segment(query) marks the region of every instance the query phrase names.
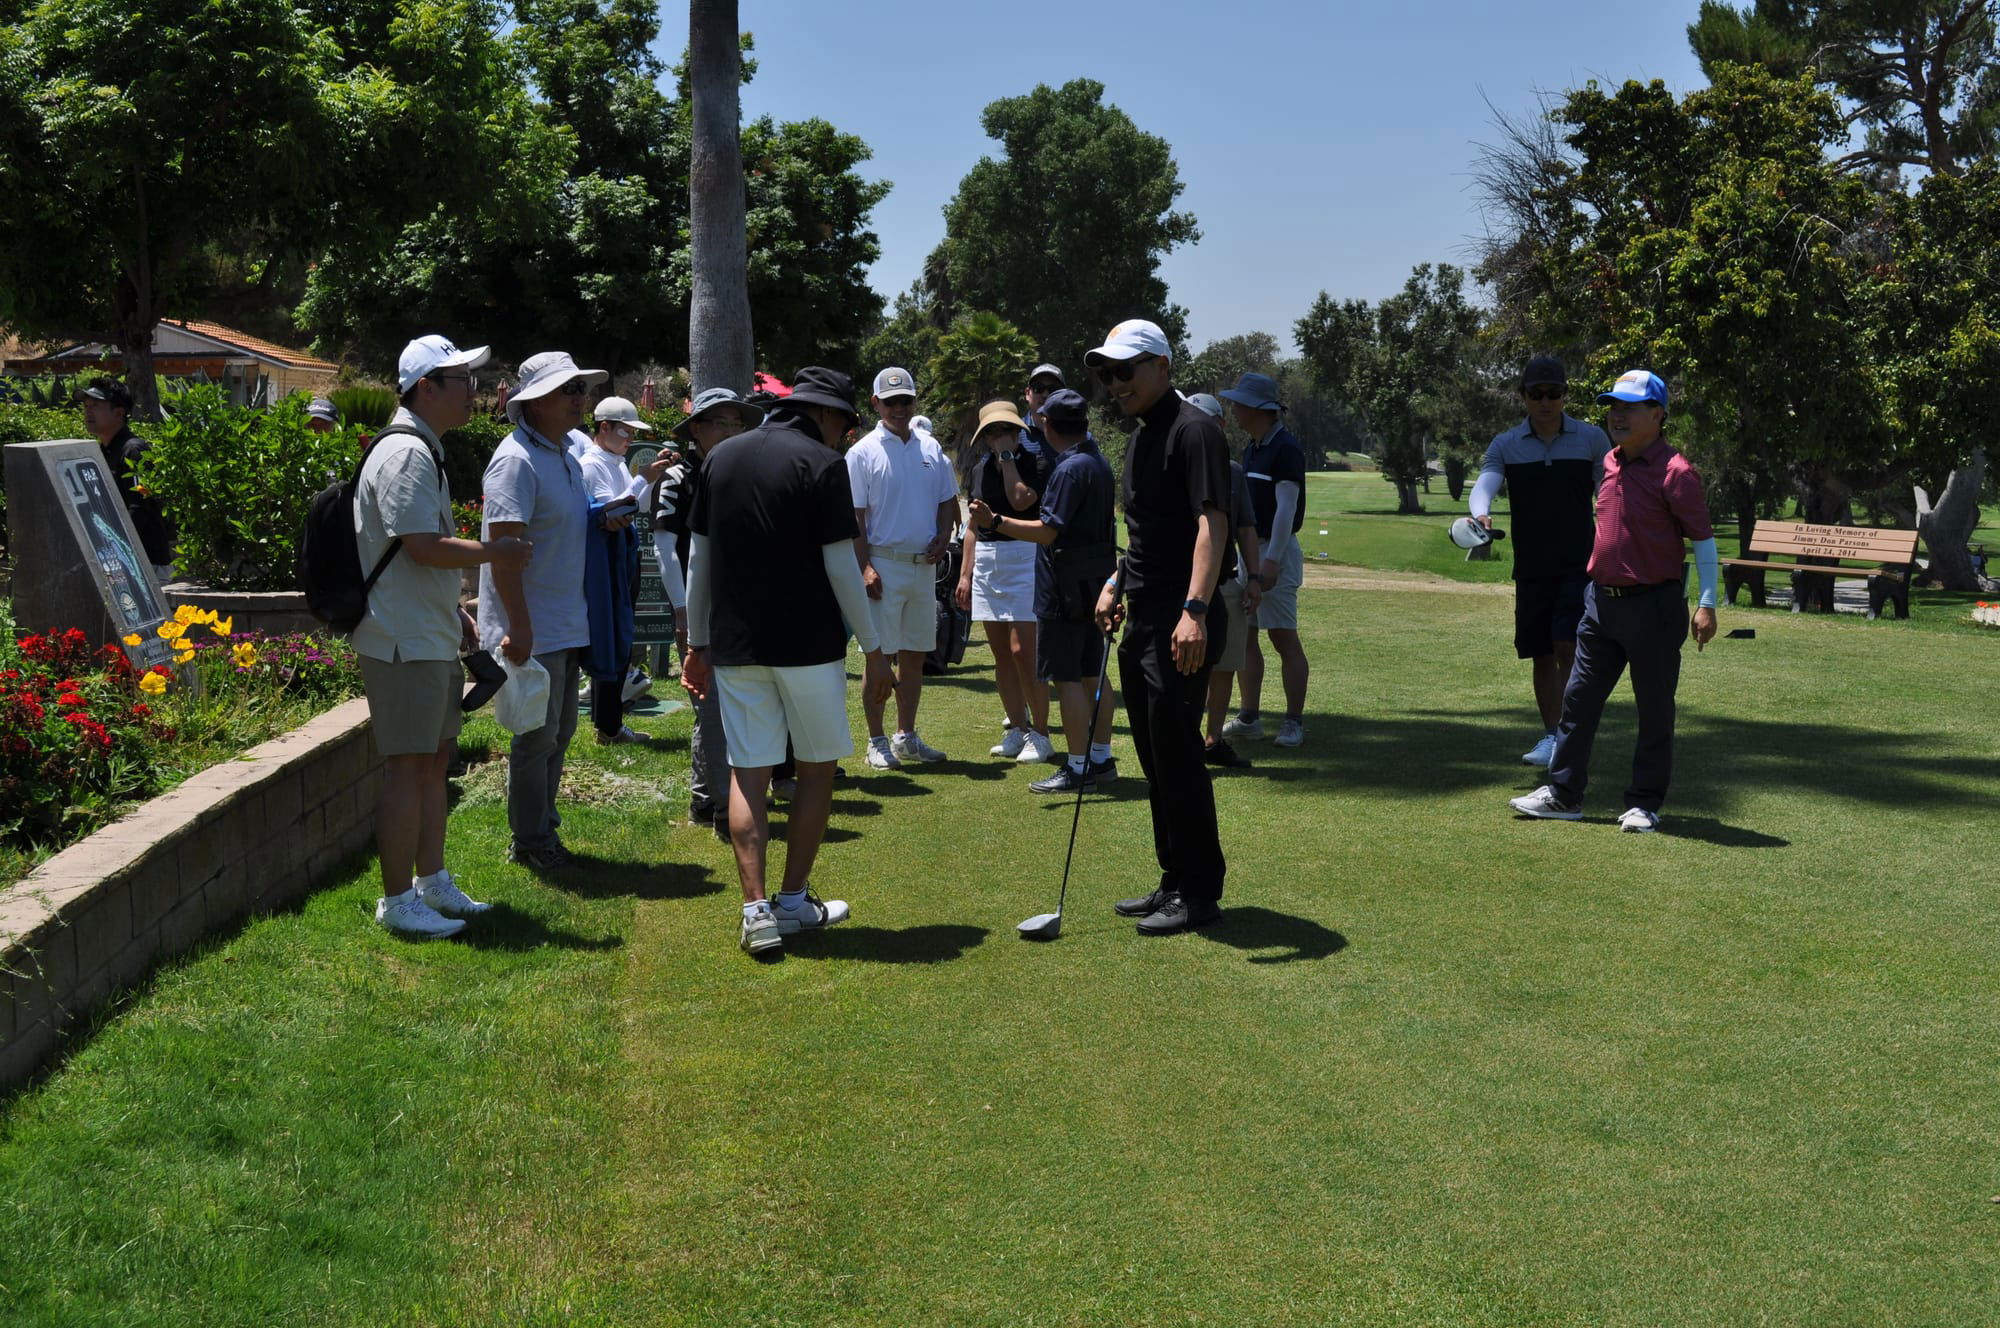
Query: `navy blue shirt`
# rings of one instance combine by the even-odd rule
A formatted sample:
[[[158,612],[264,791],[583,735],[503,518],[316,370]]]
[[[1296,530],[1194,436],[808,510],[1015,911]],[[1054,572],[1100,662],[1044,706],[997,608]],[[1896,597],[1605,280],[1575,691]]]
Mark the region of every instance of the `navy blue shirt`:
[[[1299,498],[1292,515],[1291,530],[1297,532],[1303,523],[1306,468],[1303,448],[1292,434],[1281,425],[1263,442],[1251,444],[1244,452],[1242,464],[1247,479],[1259,537],[1267,546],[1272,537],[1276,508],[1276,487],[1279,482],[1289,481],[1299,485]]]
[[[1602,477],[1604,459],[1612,445],[1600,427],[1564,415],[1557,438],[1544,443],[1526,421],[1494,437],[1482,461],[1481,474],[1502,474],[1509,494],[1514,580],[1540,580],[1583,572],[1590,558],[1594,539],[1593,498]]]
[[[1095,443],[1087,440],[1057,456],[1052,445],[1048,455],[1057,457],[1047,476],[1042,494],[1041,522],[1057,529],[1056,540],[1037,549],[1033,606],[1038,619],[1053,621],[1063,618],[1055,587],[1055,551],[1112,545],[1113,537],[1115,482],[1110,467]]]

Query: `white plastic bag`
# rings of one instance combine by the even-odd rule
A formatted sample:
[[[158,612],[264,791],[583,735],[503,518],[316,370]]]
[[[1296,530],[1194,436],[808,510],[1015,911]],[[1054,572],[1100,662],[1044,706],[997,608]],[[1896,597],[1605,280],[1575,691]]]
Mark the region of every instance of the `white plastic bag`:
[[[493,711],[496,721],[509,732],[518,736],[535,730],[546,722],[550,679],[546,670],[532,655],[524,664],[516,664],[502,653],[500,661],[509,678],[494,698]]]

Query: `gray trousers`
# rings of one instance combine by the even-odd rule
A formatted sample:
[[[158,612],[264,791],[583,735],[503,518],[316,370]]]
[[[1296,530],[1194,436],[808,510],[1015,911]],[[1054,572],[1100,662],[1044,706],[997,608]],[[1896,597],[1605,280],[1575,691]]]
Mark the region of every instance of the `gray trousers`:
[[[690,815],[698,819],[715,812],[727,813],[730,777],[727,751],[718,698],[712,688],[707,699],[693,701],[694,718],[690,751]]]
[[[508,818],[514,844],[524,848],[547,848],[556,845],[560,817],[555,806],[567,752],[577,726],[581,649],[565,649],[534,656],[551,677],[546,723],[527,733],[512,737],[507,784]]]

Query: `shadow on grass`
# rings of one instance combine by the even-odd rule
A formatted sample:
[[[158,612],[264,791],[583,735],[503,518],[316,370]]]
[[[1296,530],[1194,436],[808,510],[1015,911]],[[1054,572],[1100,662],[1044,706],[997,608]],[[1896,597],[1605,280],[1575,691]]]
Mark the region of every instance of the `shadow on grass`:
[[[870,775],[865,781],[845,787],[850,791],[861,792],[881,797],[929,796],[933,790],[904,773],[892,771]],[[843,785],[836,784],[836,792],[843,791]]]
[[[1203,939],[1246,951],[1279,951],[1283,953],[1252,953],[1247,961],[1256,965],[1326,959],[1348,947],[1344,935],[1313,921],[1258,906],[1230,907],[1225,899],[1222,922],[1195,932]]]
[[[1783,841],[1713,819],[1748,791],[1827,795],[1880,806],[1918,805],[1943,793],[2000,783],[2000,758],[1935,754],[1957,740],[1930,733],[1780,719],[1745,719],[1683,710],[1675,739],[1676,776],[1666,816],[1703,826],[1721,846],[1774,847]],[[1506,815],[1504,797],[1542,782],[1537,772],[1517,761],[1526,710],[1473,717],[1451,711],[1417,710],[1388,715],[1308,714],[1306,746],[1287,753],[1258,752],[1250,778],[1331,791],[1409,799],[1490,789],[1499,800],[1495,814]],[[1608,709],[1594,752],[1593,804],[1615,799],[1628,773],[1636,727],[1628,692],[1621,692]]]
[[[1675,815],[1670,807],[1664,811],[1658,833],[1669,838],[1683,838],[1729,848],[1782,848],[1790,846],[1791,841],[1744,827],[1730,825],[1712,817]]]
[[[934,964],[962,958],[965,953],[983,942],[990,933],[985,928],[962,924],[933,924],[900,929],[840,925],[822,932],[798,935],[786,939],[786,954],[796,959],[845,959],[895,964]]]
[[[458,943],[473,949],[524,952],[548,946],[583,951],[604,951],[622,948],[625,939],[617,934],[589,937],[563,929],[550,927],[537,917],[497,902],[493,908],[471,920],[470,925],[456,937]]]
[[[534,873],[539,878],[579,898],[629,897],[644,900],[700,898],[723,890],[723,883],[713,878],[710,868],[701,864],[618,862],[575,851],[569,867]]]

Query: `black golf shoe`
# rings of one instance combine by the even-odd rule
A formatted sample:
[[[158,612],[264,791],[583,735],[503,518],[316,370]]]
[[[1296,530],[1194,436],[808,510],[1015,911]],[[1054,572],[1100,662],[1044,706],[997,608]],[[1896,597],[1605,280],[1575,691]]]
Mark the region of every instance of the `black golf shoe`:
[[[1093,791],[1096,781],[1090,774],[1078,772],[1065,763],[1053,773],[1030,784],[1030,791],[1038,795],[1057,795]]]
[[[1144,917],[1150,915],[1161,907],[1173,896],[1163,888],[1157,888],[1148,895],[1120,900],[1114,903],[1114,912],[1121,916],[1130,917]]]
[[[1247,769],[1252,767],[1252,762],[1235,751],[1227,740],[1219,740],[1205,745],[1203,759],[1206,764],[1222,768]]]
[[[1188,902],[1175,892],[1164,897],[1157,909],[1137,922],[1137,931],[1143,935],[1168,935],[1212,924],[1221,919],[1220,909],[1212,902]]]
[[[1089,782],[1088,789],[1094,792],[1097,782],[1115,780],[1118,776],[1118,766],[1116,757],[1109,757],[1102,761],[1087,760],[1086,778]]]

